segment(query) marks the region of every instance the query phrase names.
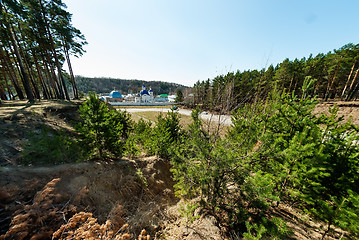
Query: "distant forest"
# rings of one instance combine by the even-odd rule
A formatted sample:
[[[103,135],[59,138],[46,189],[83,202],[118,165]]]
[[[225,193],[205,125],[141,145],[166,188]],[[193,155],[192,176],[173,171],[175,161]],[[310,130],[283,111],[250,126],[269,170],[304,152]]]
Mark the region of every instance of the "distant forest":
[[[310,87],[310,90],[304,93],[313,96],[317,96],[325,100],[332,99],[340,99],[344,101],[356,100],[358,98],[359,82],[358,76],[359,68],[358,57],[359,59],[359,44],[354,44],[350,43],[338,49],[331,51],[326,54],[320,53],[315,56],[311,55],[307,58],[289,60],[288,58],[276,66],[270,65],[267,69],[230,72],[225,75],[221,75],[214,78],[203,81],[199,81],[193,85],[193,97],[187,98],[187,102],[194,105],[200,104],[203,108],[218,110],[222,110],[226,112],[232,111],[242,104],[266,99],[269,93],[274,90],[278,92],[287,93],[293,93],[300,97],[303,92],[303,86]]]
[[[143,83],[148,90],[150,86],[151,87],[155,95],[166,93],[167,94],[174,94],[178,90],[183,90],[188,87],[179,84],[166,82],[156,81],[129,80],[122,79],[106,78],[92,78],[80,76],[76,76],[75,78],[78,88],[78,90],[87,93],[90,91],[94,91],[97,93],[109,93],[114,89],[118,90],[121,94],[138,93],[142,88]]]

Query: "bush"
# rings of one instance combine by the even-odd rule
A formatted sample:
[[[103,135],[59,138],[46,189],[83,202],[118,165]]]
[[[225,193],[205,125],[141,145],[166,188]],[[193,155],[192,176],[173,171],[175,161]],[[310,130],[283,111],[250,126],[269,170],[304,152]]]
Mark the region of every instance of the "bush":
[[[153,135],[155,151],[155,154],[159,156],[164,158],[168,158],[171,156],[173,148],[180,142],[182,134],[183,134],[179,123],[179,114],[172,110],[164,116],[161,114],[158,116],[157,123],[153,130]]]
[[[270,214],[269,210],[283,201],[299,203],[303,210],[326,222],[328,231],[333,224],[352,231],[358,228],[357,219],[359,215],[356,209],[359,190],[358,178],[359,164],[357,157],[359,153],[358,143],[359,139],[358,129],[350,123],[341,123],[342,119],[337,117],[337,108],[332,109],[330,115],[315,116],[312,112],[316,104],[316,99],[303,97],[299,99],[293,95],[284,94],[279,96],[275,95],[264,104],[242,106],[233,116],[233,127],[225,138],[218,140],[204,131],[196,109],[193,113],[193,124],[189,127],[187,140],[177,149],[172,160],[174,177],[177,182],[176,193],[182,197],[191,198],[201,196],[200,205],[205,212],[214,216],[220,225],[242,237],[253,239],[260,236],[285,238],[286,234],[280,221],[269,219]],[[258,227],[248,229],[248,224]],[[353,219],[346,218],[349,214]]]
[[[117,111],[114,109],[108,107],[105,102],[101,101],[94,92],[89,92],[89,99],[80,106],[79,112],[82,120],[76,128],[81,140],[82,145],[89,156],[102,158],[114,156],[118,157],[121,156],[124,150],[124,145],[127,138],[132,127],[132,123],[129,114],[125,112]]]
[[[134,124],[134,129],[133,133],[134,133],[133,137],[131,138],[134,143],[141,147],[145,151],[147,155],[151,155],[155,154],[155,139],[153,136],[153,131],[152,124],[150,121],[146,121],[141,118],[138,122]]]

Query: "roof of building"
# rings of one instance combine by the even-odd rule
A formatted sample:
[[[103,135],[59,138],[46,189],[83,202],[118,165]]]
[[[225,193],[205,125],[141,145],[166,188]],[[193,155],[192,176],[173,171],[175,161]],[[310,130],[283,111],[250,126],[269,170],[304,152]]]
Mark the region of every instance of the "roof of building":
[[[149,95],[148,91],[144,89],[145,90],[141,90],[140,95],[145,95],[145,94]]]
[[[159,97],[164,98],[168,97],[168,94],[160,94]]]
[[[121,93],[115,90],[113,90],[109,95],[109,97],[114,98],[122,98],[122,97]]]

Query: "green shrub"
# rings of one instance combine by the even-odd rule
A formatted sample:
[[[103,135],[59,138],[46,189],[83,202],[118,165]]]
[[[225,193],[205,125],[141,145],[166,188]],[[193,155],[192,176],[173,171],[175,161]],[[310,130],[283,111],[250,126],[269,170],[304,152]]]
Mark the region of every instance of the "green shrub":
[[[195,216],[195,211],[199,206],[197,203],[193,204],[189,202],[186,202],[182,204],[181,203],[179,213],[180,211],[181,216],[185,218],[187,223],[192,223],[196,220],[200,218],[200,216],[196,215]]]
[[[172,110],[164,116],[160,114],[157,119],[157,123],[153,130],[153,135],[155,151],[155,154],[159,156],[164,158],[168,158],[171,156],[173,148],[175,148],[178,143],[181,139],[182,133],[181,127],[179,123],[180,118],[178,113]]]
[[[132,139],[138,146],[142,147],[142,150],[148,155],[154,155],[156,151],[155,150],[155,137],[153,136],[154,132],[153,131],[152,124],[150,121],[146,121],[141,118],[138,122],[134,124],[134,136]]]
[[[123,153],[124,149],[124,145],[129,135],[129,131],[132,129],[132,125],[130,117],[128,113],[116,110],[108,107],[105,102],[101,101],[94,92],[89,92],[89,98],[80,107],[79,111],[82,121],[77,125],[76,129],[80,137],[82,146],[83,146],[89,157],[97,157],[101,158],[114,156],[119,158]]]
[[[233,127],[225,138],[218,140],[204,131],[196,109],[193,113],[193,124],[189,126],[187,140],[176,149],[175,155],[172,159],[174,177],[177,182],[176,193],[182,197],[193,198],[201,195],[200,205],[202,209],[216,218],[219,224],[249,239],[260,236],[284,238],[288,233],[280,222],[273,223],[269,217],[269,210],[283,201],[295,202],[305,210],[317,218],[327,222],[327,230],[332,225],[340,226],[355,233],[358,228],[358,213],[356,209],[359,190],[359,167],[358,128],[350,123],[341,123],[342,119],[337,116],[337,108],[332,109],[329,116],[316,116],[312,112],[317,103],[316,99],[303,97],[299,99],[293,95],[284,94],[279,96],[275,95],[265,103],[241,106],[233,116]],[[345,217],[350,215],[355,221]],[[254,227],[249,229],[248,222]],[[250,230],[246,236],[242,234]]]
[[[136,136],[134,135],[132,135],[126,140],[124,148],[124,153],[126,157],[132,158],[140,155],[141,151],[139,147],[137,145],[136,140]]]

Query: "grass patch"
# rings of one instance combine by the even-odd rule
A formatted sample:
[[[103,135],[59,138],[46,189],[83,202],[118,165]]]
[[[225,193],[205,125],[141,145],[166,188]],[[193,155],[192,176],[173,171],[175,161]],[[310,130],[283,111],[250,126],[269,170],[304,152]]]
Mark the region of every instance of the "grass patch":
[[[64,163],[75,162],[83,158],[83,153],[77,142],[71,137],[63,131],[55,131],[49,128],[44,126],[41,130],[37,132],[33,131],[29,133],[29,140],[23,144],[22,158],[22,162],[27,165],[51,164],[60,164]]]
[[[156,122],[157,122],[157,118],[161,113],[164,114],[166,114],[159,111],[157,112],[153,111],[149,111],[147,112],[141,112],[131,113],[132,116],[136,116],[137,118],[141,118],[147,121]]]
[[[218,132],[218,136],[224,137],[228,131],[230,127],[223,124],[219,125],[218,123],[214,121],[210,122],[206,121],[203,121],[203,125],[205,130],[210,133],[212,134],[216,132]],[[150,121],[154,123],[157,123],[158,116],[161,114],[165,115],[166,113],[158,111],[159,112],[153,111],[149,111],[147,112],[140,112],[130,113],[133,120],[137,122],[142,118],[143,120]],[[194,122],[193,121],[192,117],[187,115],[182,114],[178,114],[180,115],[180,125],[185,129],[187,129],[190,124]]]
[[[141,118],[147,121],[152,121],[150,122],[156,123],[159,115],[162,114],[162,115],[166,115],[166,113],[158,111],[159,112],[154,111],[151,111],[147,112],[141,112],[131,113],[133,121],[134,119],[136,122]],[[192,117],[187,115],[179,114],[180,116],[180,124],[183,128],[187,128],[189,124],[190,124],[193,122]]]

